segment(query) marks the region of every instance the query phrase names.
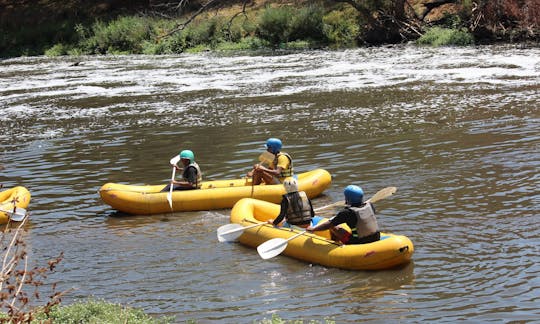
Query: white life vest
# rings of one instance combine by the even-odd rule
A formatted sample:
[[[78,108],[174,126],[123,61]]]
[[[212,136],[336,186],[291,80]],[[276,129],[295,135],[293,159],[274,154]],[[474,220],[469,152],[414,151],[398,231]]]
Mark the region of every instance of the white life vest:
[[[356,227],[351,229],[352,231],[352,236],[360,239],[368,236],[374,234],[379,231],[377,222],[374,211],[370,203],[366,203],[361,207],[349,207],[355,214],[357,218],[357,222]]]

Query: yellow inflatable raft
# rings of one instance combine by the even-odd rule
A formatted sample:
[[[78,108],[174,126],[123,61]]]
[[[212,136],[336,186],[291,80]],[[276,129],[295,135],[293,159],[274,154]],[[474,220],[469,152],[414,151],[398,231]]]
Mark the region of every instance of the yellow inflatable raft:
[[[251,179],[238,179],[234,180],[227,180],[207,181],[203,182],[201,189],[173,191],[172,196],[172,211],[167,199],[167,192],[161,192],[165,185],[157,185],[139,186],[110,183],[103,185],[99,191],[102,200],[116,210],[131,214],[150,214],[186,211],[206,210],[230,208],[241,198],[250,197],[277,203],[281,201],[281,196],[286,193],[283,185],[260,185],[252,186]],[[320,169],[298,174],[298,181],[299,189],[305,191],[310,198],[316,197],[331,185],[331,176],[326,170]]]
[[[341,245],[330,239],[329,230],[313,233],[305,233],[289,241],[286,248],[282,254],[307,262],[331,267],[354,270],[378,270],[392,268],[409,262],[414,251],[413,243],[405,236],[386,233],[381,233],[381,240],[373,243],[352,245]],[[254,199],[247,198],[239,201],[235,204],[231,212],[230,223],[236,223],[245,227],[274,218],[279,214],[280,206],[276,204]],[[278,238],[287,239],[303,231],[284,228],[277,228],[267,224],[245,229],[242,235],[238,238],[240,243],[252,247],[257,247],[268,240]],[[324,219],[320,221],[328,221]]]
[[[15,219],[20,220],[24,219],[25,213],[28,206],[30,202],[31,196],[30,192],[23,186],[17,186],[10,189],[5,190],[0,192],[0,224],[4,224],[8,222],[10,215],[14,221]],[[12,214],[15,205],[15,215]]]

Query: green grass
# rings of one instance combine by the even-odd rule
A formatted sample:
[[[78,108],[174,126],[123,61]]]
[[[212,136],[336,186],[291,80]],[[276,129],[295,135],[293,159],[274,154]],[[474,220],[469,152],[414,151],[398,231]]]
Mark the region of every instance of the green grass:
[[[104,323],[111,324],[117,324],[134,323],[141,324],[174,323],[174,317],[169,317],[155,318],[145,314],[142,310],[97,300],[90,299],[86,301],[77,302],[68,306],[55,306],[48,317],[43,313],[38,313],[35,320],[31,323],[39,323],[48,319],[52,320],[52,323],[79,323],[100,324]]]
[[[428,45],[437,47],[442,46],[466,46],[474,44],[474,39],[472,35],[468,32],[464,30],[459,29],[455,29],[436,27],[434,27],[427,30],[428,31],[417,40],[417,44],[422,45]]]

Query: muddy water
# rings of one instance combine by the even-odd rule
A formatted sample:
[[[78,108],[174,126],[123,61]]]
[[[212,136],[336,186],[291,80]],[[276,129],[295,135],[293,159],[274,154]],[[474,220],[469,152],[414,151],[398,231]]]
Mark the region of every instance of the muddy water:
[[[426,49],[411,47],[389,47],[330,52],[204,54],[200,55],[51,58],[24,58],[0,61],[0,74],[0,182],[6,187],[23,184],[32,192],[31,217],[27,235],[32,261],[40,264],[64,251],[65,258],[48,281],[57,282],[61,290],[76,288],[63,299],[65,304],[90,296],[141,308],[153,315],[175,315],[178,322],[192,319],[202,323],[247,323],[279,314],[283,319],[334,320],[339,323],[366,321],[531,321],[540,317],[539,189],[540,143],[540,52],[539,48],[497,47]],[[168,160],[181,149],[192,148],[207,179],[237,178],[248,170],[268,137],[281,137],[285,150],[293,156],[297,173],[321,166],[333,174],[332,187],[313,201],[316,207],[341,199],[343,187],[352,183],[361,185],[368,196],[387,186],[398,186],[396,195],[377,204],[381,229],[409,236],[415,245],[414,261],[402,268],[376,272],[354,272],[311,265],[282,256],[262,261],[254,249],[217,242],[215,230],[228,222],[230,210],[179,213],[148,216],[121,216],[100,201],[97,191],[103,183],[152,184],[165,183],[170,176]]]

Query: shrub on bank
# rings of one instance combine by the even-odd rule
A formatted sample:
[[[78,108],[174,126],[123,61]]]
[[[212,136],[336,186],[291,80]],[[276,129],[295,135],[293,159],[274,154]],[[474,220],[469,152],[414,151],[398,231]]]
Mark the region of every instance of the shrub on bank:
[[[79,35],[80,41],[79,45],[85,54],[114,54],[133,53],[138,54],[143,53],[143,45],[144,41],[151,39],[154,35],[151,22],[146,18],[131,16],[123,16],[111,21],[107,23],[100,21],[95,22],[89,30],[80,25],[77,26],[76,31]]]
[[[472,35],[468,32],[464,30],[460,29],[453,29],[437,27],[431,28],[417,40],[417,44],[423,45],[440,46],[465,46],[474,44],[474,39]]]
[[[261,15],[259,19],[256,34],[260,38],[269,42],[270,46],[277,47],[281,44],[288,41],[291,34],[291,28],[290,23],[292,15],[292,9],[286,5],[282,7],[267,7]]]
[[[355,45],[360,31],[356,13],[351,10],[331,11],[323,17],[323,32],[328,42],[336,47],[349,47]]]
[[[113,324],[136,323],[140,324],[169,323],[174,323],[174,317],[154,318],[146,314],[141,310],[107,302],[90,299],[86,301],[74,303],[68,306],[55,306],[47,317],[38,313],[36,317],[36,322],[40,322],[44,320],[50,320],[54,323],[106,323]]]

